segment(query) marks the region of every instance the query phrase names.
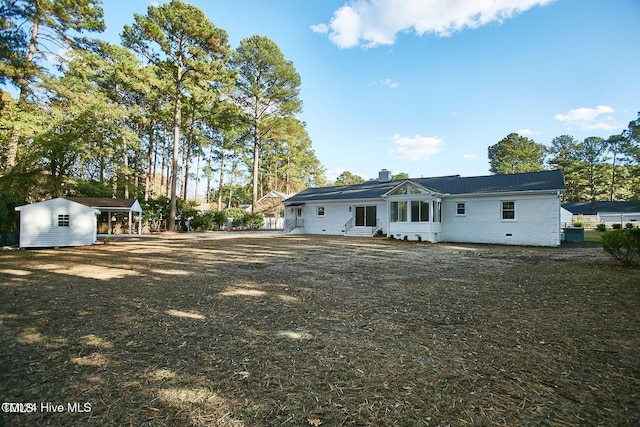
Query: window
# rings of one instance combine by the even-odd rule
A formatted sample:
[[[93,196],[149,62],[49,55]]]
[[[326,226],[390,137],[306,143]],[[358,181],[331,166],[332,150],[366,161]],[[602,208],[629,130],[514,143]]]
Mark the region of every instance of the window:
[[[460,202],[456,204],[456,215],[457,215],[461,216],[466,215],[466,206],[464,202]]]
[[[321,206],[318,206],[317,209],[317,216],[322,217],[320,216],[325,216],[325,207]]]
[[[302,208],[298,207],[300,208],[297,208],[297,214],[298,218],[300,216],[302,216],[303,212]]]
[[[391,205],[391,219],[390,217],[391,222],[407,222],[407,201],[400,201],[398,202],[392,202]]]
[[[429,202],[421,201],[411,201],[411,222],[429,222]]]
[[[67,214],[59,214],[58,217],[58,226],[61,227],[69,227],[69,215]]]
[[[502,219],[505,220],[515,220],[515,202],[513,201],[503,201],[502,204]]]

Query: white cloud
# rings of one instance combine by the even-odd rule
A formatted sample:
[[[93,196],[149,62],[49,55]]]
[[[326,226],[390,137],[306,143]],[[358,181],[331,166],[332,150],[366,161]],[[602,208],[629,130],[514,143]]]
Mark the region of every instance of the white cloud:
[[[502,22],[535,6],[548,4],[556,0],[461,0],[457,1],[445,0],[353,0],[335,11],[333,16],[328,24],[320,24],[310,27],[313,31],[329,34],[329,39],[340,48],[350,48],[360,45],[367,47],[393,44],[397,33],[404,31],[413,31],[420,36],[426,33],[433,33],[440,36],[449,36],[455,32],[468,28],[476,28],[492,22]]]
[[[417,135],[413,138],[409,137],[402,137],[397,134],[390,137],[396,146],[389,151],[395,155],[397,159],[404,159],[413,161],[424,160],[429,160],[441,151],[443,146],[443,139],[439,137],[432,137]]]
[[[318,33],[325,34],[329,32],[329,26],[325,24],[316,24],[318,25],[314,25],[310,26],[310,29],[315,32]]]
[[[469,153],[467,154],[463,154],[463,158],[466,160],[476,160],[480,159],[480,156],[475,154],[471,154]]]
[[[582,130],[612,130],[618,127],[615,123],[615,118],[609,114],[616,112],[611,106],[601,106],[603,105],[592,108],[588,108],[584,107],[571,110],[566,114],[557,114],[553,117],[559,121],[564,123],[570,128],[578,128]]]
[[[537,134],[539,132],[535,132],[530,129],[526,128],[522,128],[517,131],[518,134],[525,136],[529,136]]]
[[[385,78],[387,79],[381,79],[376,82],[372,82],[373,86],[377,85],[386,86],[392,89],[395,89],[399,87],[399,84],[391,79],[389,78]]]
[[[335,182],[335,181],[339,175],[346,171],[347,170],[341,167],[336,167],[334,168],[326,171],[325,174],[327,181],[331,182]]]

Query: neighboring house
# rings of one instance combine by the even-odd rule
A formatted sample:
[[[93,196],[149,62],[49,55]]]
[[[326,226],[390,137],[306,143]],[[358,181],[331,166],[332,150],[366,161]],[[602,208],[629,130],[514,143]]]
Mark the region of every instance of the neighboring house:
[[[561,241],[560,218],[560,198],[565,189],[563,177],[559,170],[503,175],[468,177],[452,176],[391,180],[391,172],[382,169],[377,180],[355,185],[306,189],[284,201],[286,221],[285,232],[292,234],[319,234],[357,236],[372,236],[378,232],[398,239],[419,240],[433,242],[458,242],[548,246],[559,246]]]
[[[256,201],[255,213],[262,214],[264,218],[264,228],[271,229],[282,229],[284,226],[284,207],[283,203],[290,195],[273,190],[271,191]]]
[[[137,199],[110,198],[104,197],[66,197],[66,199],[80,203],[86,206],[91,207],[107,214],[107,234],[113,234],[113,224],[117,222],[117,218],[114,218],[117,214],[126,215],[125,228],[127,232],[121,234],[133,234],[133,230],[134,222],[137,222],[137,230],[138,234],[142,234],[142,209]]]
[[[101,211],[65,198],[57,198],[45,201],[17,207],[15,209],[20,212],[20,248],[47,247],[79,246],[93,244],[97,238],[97,216]]]
[[[568,212],[572,219],[577,219],[581,218],[596,223],[604,223],[607,225],[611,225],[615,223],[620,224],[632,223],[636,226],[640,224],[640,201],[598,201],[594,203],[589,201],[585,202],[568,202],[562,203],[562,208]]]

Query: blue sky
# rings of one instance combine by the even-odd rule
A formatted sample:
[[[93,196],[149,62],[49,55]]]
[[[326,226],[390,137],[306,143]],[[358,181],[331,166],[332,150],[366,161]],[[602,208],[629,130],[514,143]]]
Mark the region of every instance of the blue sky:
[[[293,62],[302,79],[301,94],[304,110],[300,117],[306,123],[317,156],[327,170],[329,181],[345,170],[372,179],[382,167],[415,177],[457,174],[467,176],[488,174],[487,148],[514,131],[547,145],[556,135],[569,134],[581,140],[589,136],[605,137],[621,132],[640,110],[640,0],[370,0],[190,0],[218,27],[227,31],[232,49],[237,47],[240,40],[255,34],[269,37],[278,44],[286,58]],[[133,13],[145,14],[147,7],[160,2],[145,0],[103,0],[107,30],[100,38],[117,43],[124,24],[133,22]]]

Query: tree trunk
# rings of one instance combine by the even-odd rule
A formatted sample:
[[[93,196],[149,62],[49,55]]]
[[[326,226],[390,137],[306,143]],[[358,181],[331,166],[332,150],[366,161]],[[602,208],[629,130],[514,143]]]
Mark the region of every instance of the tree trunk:
[[[169,221],[168,227],[169,231],[175,231],[176,227],[177,197],[177,182],[178,170],[179,148],[181,117],[181,79],[182,69],[179,64],[176,76],[175,96],[174,119],[174,136],[171,179],[171,196]]]
[[[197,162],[196,161],[195,184],[195,202],[198,203],[198,197],[199,177],[199,171],[200,165],[201,155],[200,151],[198,151]]]
[[[211,200],[210,195],[211,188],[212,168],[213,147],[211,145],[208,158],[207,185],[206,194],[206,202],[209,204]],[[218,210],[220,210],[220,207],[218,207]]]
[[[167,141],[168,139],[166,122],[163,128],[163,137],[162,152],[161,169],[160,192],[165,185],[165,171],[167,160]],[[168,174],[167,179],[168,181]]]
[[[183,162],[184,176],[182,193],[184,201],[188,200],[188,187],[189,171],[189,167],[191,152],[191,146],[190,141],[187,141],[183,158]]]
[[[169,220],[168,231],[175,231],[176,227],[177,201],[177,189],[178,167],[181,119],[181,101],[183,69],[182,61],[182,57],[180,54],[176,60],[177,65],[175,83],[175,90],[174,94],[175,98],[174,115],[174,137],[171,178],[171,195]]]
[[[257,130],[254,136],[253,161],[253,178],[252,201],[252,207],[251,209],[252,213],[255,213],[255,207],[257,202],[258,196],[259,173],[260,155],[260,144],[258,140]]]
[[[610,189],[610,201],[614,201],[615,180],[616,162],[617,153],[615,152],[613,153],[612,166],[611,186]]]
[[[154,176],[155,163],[153,157],[155,141],[155,127],[156,121],[155,116],[151,118],[149,133],[149,144],[147,152],[147,172],[145,178],[144,200],[146,201],[149,200],[150,193],[151,191],[152,179]],[[155,113],[152,111],[152,115]]]
[[[222,195],[224,183],[224,172],[225,160],[226,154],[224,149],[221,145],[220,163],[220,167],[219,182],[218,188],[217,207],[219,212],[222,208]]]

